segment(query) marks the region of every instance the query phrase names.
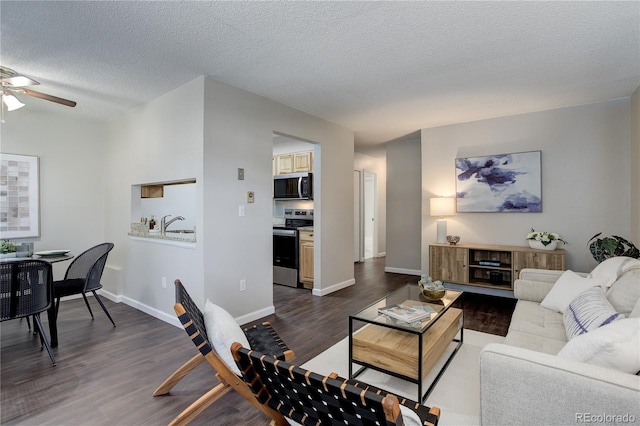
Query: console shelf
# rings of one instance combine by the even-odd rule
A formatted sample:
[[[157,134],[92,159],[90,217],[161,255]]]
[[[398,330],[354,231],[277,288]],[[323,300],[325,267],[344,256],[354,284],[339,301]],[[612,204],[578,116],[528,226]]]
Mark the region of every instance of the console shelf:
[[[429,274],[435,280],[460,284],[508,290],[512,290],[514,282],[523,268],[531,268],[555,270],[565,270],[565,250],[540,250],[522,246],[462,244],[453,245],[445,244],[431,244],[429,248]]]

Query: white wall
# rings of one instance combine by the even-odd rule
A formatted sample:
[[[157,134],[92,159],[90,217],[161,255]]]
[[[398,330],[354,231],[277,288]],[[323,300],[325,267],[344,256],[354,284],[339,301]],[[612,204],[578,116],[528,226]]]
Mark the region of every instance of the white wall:
[[[21,109],[5,114],[5,123],[1,125],[1,152],[6,153],[39,156],[40,188],[40,237],[21,240],[34,242],[35,251],[54,249],[69,249],[76,255],[94,245],[105,242],[104,227],[104,194],[105,186],[103,172],[104,142],[104,124],[96,121],[74,119],[66,115],[42,112],[29,105]],[[70,262],[54,263],[54,279],[62,279]]]
[[[419,275],[421,271],[421,239],[422,217],[420,172],[421,168],[421,145],[419,137],[391,142],[387,144],[387,218],[386,264],[385,270],[389,272],[409,273]]]
[[[559,232],[569,243],[565,248],[567,252],[567,268],[580,271],[589,271],[595,264],[586,245],[589,238],[599,232],[630,237],[631,228],[630,199],[632,190],[639,190],[630,183],[631,158],[630,153],[630,99],[626,98],[601,103],[506,117],[422,130],[422,176],[423,206],[422,271],[428,271],[428,245],[436,240],[436,218],[429,216],[428,199],[433,195],[455,195],[454,161],[456,157],[474,156],[537,150],[542,150],[542,175],[543,213],[460,213],[448,219],[448,234],[461,235],[461,241],[467,243],[526,245],[525,234],[532,229]]]
[[[106,218],[105,233],[115,244],[111,262],[122,271],[122,288],[119,294],[125,302],[169,321],[176,322],[173,306],[175,302],[173,281],[178,278],[182,280],[191,295],[200,306],[204,305],[203,252],[203,243],[197,242],[195,250],[134,239],[128,236],[131,222],[131,185],[188,179],[196,179],[196,224],[199,240],[206,221],[202,208],[203,160],[202,162],[204,86],[202,77],[174,90],[140,107],[109,123],[105,151],[106,176],[105,207]],[[162,276],[167,279],[167,288],[162,288]],[[180,215],[180,211],[176,210],[173,214]]]
[[[631,153],[630,157],[631,165],[631,233],[630,231],[631,240],[636,246],[640,248],[640,86],[634,93],[631,98]]]
[[[288,137],[277,135],[273,135],[273,154],[277,155],[314,150],[314,144],[312,143],[294,139]]]
[[[204,209],[207,215],[204,234],[206,296],[230,308],[232,314],[249,320],[258,314],[273,311],[272,244],[272,158],[274,132],[317,142],[315,156],[321,155],[320,170],[317,157],[314,166],[315,192],[314,197],[315,271],[314,294],[323,294],[353,283],[352,245],[353,225],[351,174],[353,165],[353,132],[257,95],[221,83],[211,79],[205,79],[204,171],[205,188]],[[255,204],[246,204],[246,191],[255,191]],[[245,180],[239,182],[236,178],[237,167],[245,168]],[[239,292],[239,279],[246,279],[246,292]],[[238,217],[239,205],[246,205],[246,217]]]
[[[374,256],[382,256],[386,255],[386,207],[387,203],[386,199],[387,185],[386,154],[386,150],[377,150],[379,151],[366,153],[359,152],[355,152],[354,157],[354,170],[362,170],[376,174],[376,221],[377,245],[374,249]]]
[[[108,123],[91,122],[25,109],[10,114],[2,128],[2,152],[40,156],[42,237],[36,240],[35,250],[66,248],[78,253],[92,245],[108,240],[115,243],[103,281],[106,290],[128,304],[175,324],[173,279],[180,278],[198,304],[202,305],[207,297],[216,300],[242,321],[257,319],[273,310],[272,289],[272,180],[271,161],[274,131],[316,141],[315,177],[320,185],[316,187],[316,287],[313,294],[323,295],[354,283],[351,258],[353,225],[351,174],[353,166],[353,132],[349,130],[250,93],[203,77],[174,90]],[[196,221],[198,241],[193,249],[129,237],[131,218],[131,185],[196,178]],[[238,218],[238,205],[244,204],[247,190],[256,191],[256,203],[246,205],[246,217]],[[245,181],[236,181],[236,167],[245,167]],[[247,292],[239,292],[239,278],[247,279]],[[167,288],[162,288],[162,277],[167,279]],[[62,265],[58,278],[67,268]]]

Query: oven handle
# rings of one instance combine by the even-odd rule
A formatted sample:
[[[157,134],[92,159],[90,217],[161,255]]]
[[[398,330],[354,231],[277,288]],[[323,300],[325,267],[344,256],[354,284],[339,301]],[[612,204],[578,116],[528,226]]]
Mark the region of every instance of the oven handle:
[[[288,236],[295,237],[297,232],[296,230],[278,229],[273,229],[273,235],[276,236]]]

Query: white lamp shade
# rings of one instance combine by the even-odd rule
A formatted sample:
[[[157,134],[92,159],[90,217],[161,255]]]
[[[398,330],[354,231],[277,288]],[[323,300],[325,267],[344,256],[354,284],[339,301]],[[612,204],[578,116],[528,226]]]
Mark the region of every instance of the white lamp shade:
[[[455,214],[455,199],[452,197],[437,197],[433,198],[430,198],[430,216],[437,216],[441,217],[446,216],[450,216]]]
[[[19,101],[16,97],[10,94],[3,93],[2,95],[2,99],[6,106],[8,111],[12,111],[20,108],[24,106],[24,104]]]

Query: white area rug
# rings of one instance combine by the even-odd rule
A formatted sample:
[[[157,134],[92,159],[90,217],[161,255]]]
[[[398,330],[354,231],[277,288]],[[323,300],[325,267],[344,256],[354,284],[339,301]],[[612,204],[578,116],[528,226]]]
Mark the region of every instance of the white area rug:
[[[504,342],[504,337],[464,329],[464,342],[434,389],[426,401],[424,405],[440,407],[441,415],[439,425],[448,426],[454,426],[479,425],[479,355],[482,348],[489,343],[500,343]],[[344,378],[348,378],[348,338],[345,338],[316,357],[301,366],[307,369],[323,375],[327,375],[333,372]],[[373,370],[366,370],[356,378],[369,384],[416,401],[419,399],[417,385]],[[430,386],[441,367],[446,361],[454,347],[453,343],[433,369],[434,373],[430,374],[423,383],[423,392]],[[358,368],[354,365],[354,371]]]

